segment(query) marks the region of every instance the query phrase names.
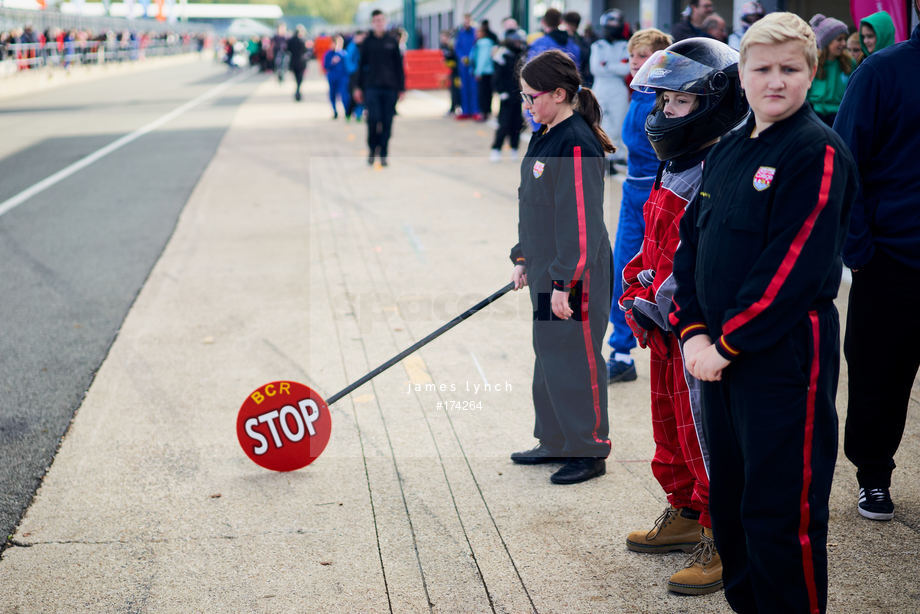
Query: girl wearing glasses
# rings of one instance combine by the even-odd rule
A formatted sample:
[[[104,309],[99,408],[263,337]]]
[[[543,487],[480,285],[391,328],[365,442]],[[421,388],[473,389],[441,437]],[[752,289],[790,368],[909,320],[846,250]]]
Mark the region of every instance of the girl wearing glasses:
[[[519,192],[519,243],[511,251],[515,289],[529,286],[534,313],[533,344],[536,355],[533,384],[536,448],[510,455],[517,464],[563,463],[551,477],[553,484],[574,484],[605,474],[605,459],[609,453],[605,363],[601,353],[610,305],[610,244],[603,217],[604,157],[615,149],[600,126],[601,109],[593,93],[582,85],[576,65],[563,51],[549,50],[534,57],[520,71],[522,103],[540,126],[532,137],[522,165]]]

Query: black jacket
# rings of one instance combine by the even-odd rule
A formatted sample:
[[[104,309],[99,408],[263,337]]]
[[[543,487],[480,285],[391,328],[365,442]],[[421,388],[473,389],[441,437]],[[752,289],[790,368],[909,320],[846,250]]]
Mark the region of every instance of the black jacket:
[[[570,35],[580,49],[580,61],[578,69],[582,79],[582,84],[586,87],[592,87],[594,79],[590,69],[590,56],[591,48],[586,39],[577,33],[573,35]]]
[[[693,37],[709,37],[706,32],[693,26],[690,21],[689,17],[685,17],[673,25],[671,32],[672,37],[675,42]]]
[[[358,69],[358,86],[361,90],[372,88],[389,89],[399,91],[405,91],[405,81],[402,56],[397,38],[387,33],[379,37],[372,33],[367,36],[360,49],[360,57]]]
[[[543,292],[548,292],[550,284],[557,289],[572,288],[584,275],[585,271],[597,262],[601,251],[610,249],[603,211],[604,197],[603,150],[593,131],[581,115],[576,113],[547,132],[543,129],[533,134],[521,168],[521,183],[519,189],[519,243],[511,251],[512,262],[527,266],[528,283]],[[610,271],[601,271],[604,279]]]
[[[680,223],[680,244],[675,256],[673,272],[677,285],[670,322],[683,341],[697,334],[710,334],[722,356],[730,360],[744,353],[763,350],[775,344],[811,310],[830,305],[837,294],[842,272],[841,249],[846,233],[850,209],[857,190],[857,170],[850,152],[839,136],[818,119],[807,103],[792,116],[765,129],[756,139],[748,138],[754,126],[753,114],[745,125],[715,146],[705,161],[700,192],[688,207]]]
[[[493,81],[493,87],[498,94],[508,93],[510,98],[515,98],[520,99],[520,83],[517,77],[518,69],[518,64],[523,52],[523,48],[516,48],[510,45],[501,47],[493,57],[494,68]]]
[[[304,71],[307,64],[307,51],[305,41],[296,35],[287,40],[287,50],[290,54],[290,68],[294,71]]]
[[[834,129],[851,148],[861,172],[861,190],[854,205],[849,234],[843,256],[846,263],[856,269],[868,264],[877,248],[913,269],[920,269],[920,216],[918,212],[920,181],[917,156],[920,151],[920,118],[915,107],[920,97],[920,80],[916,69],[920,64],[920,26],[917,26],[909,40],[871,54],[851,77],[834,123]]]

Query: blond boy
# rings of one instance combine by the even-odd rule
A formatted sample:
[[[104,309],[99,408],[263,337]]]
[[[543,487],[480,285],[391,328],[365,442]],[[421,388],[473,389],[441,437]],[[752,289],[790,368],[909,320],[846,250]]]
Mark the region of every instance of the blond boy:
[[[805,100],[818,63],[813,29],[793,13],[773,13],[754,24],[743,38],[740,51],[741,80],[752,114],[742,128],[722,140],[707,157],[699,194],[682,219],[674,272],[678,288],[670,322],[682,339],[686,368],[702,382],[703,425],[710,456],[710,509],[716,545],[721,556],[726,599],[736,612],[825,612],[827,601],[827,548],[828,502],[837,453],[837,417],[834,403],[839,370],[839,321],[834,303],[841,276],[841,249],[856,188],[856,166],[849,151],[840,138],[817,117]]]

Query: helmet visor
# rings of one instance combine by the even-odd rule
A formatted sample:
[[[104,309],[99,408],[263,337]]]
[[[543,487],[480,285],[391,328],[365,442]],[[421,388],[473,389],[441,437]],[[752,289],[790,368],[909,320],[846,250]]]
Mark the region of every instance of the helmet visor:
[[[652,93],[658,90],[678,91],[700,95],[708,95],[716,93],[710,79],[717,70],[711,67],[669,50],[659,50],[647,59],[630,83],[631,88],[639,92]]]

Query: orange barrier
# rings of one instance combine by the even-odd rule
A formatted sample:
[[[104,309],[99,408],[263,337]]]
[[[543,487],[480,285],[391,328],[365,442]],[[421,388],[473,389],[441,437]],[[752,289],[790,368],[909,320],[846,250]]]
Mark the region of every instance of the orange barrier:
[[[323,63],[327,52],[334,47],[333,39],[329,36],[322,35],[315,38],[313,42],[313,53],[323,74],[325,75],[326,71]]]
[[[444,89],[448,87],[450,72],[444,61],[443,56],[440,50],[421,49],[423,50],[407,50],[404,55],[405,85],[406,89],[418,89],[422,90],[437,89]]]

